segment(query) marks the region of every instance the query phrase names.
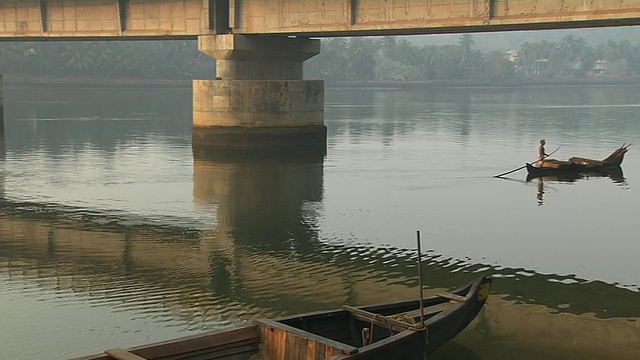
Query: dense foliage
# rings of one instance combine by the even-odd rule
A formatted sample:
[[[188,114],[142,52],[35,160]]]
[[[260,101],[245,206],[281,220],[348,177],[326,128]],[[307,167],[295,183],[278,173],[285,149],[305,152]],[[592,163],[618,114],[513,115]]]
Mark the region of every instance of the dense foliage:
[[[175,79],[212,78],[215,73],[215,61],[197,49],[197,41],[117,41],[99,42],[92,42],[23,42],[19,43],[9,42],[0,43],[0,73],[26,76],[67,77],[122,78],[147,79]]]
[[[629,77],[640,73],[640,45],[625,40],[619,41],[609,40],[596,46],[589,46],[582,37],[566,36],[559,42],[527,42],[521,45],[517,58],[510,61],[504,52],[494,51],[486,54],[476,48],[472,35],[463,33],[455,45],[418,45],[410,41],[408,37],[368,37],[322,39],[322,53],[305,63],[305,77],[332,80],[367,80],[410,81],[479,79],[500,82],[531,78],[550,79],[582,78],[596,76],[612,76]],[[197,50],[197,43],[193,41],[114,41],[110,42],[0,42],[0,73],[12,75],[54,77],[79,77],[147,79],[180,79],[211,78],[215,76],[215,61]]]
[[[399,80],[414,81],[464,79],[483,79],[501,82],[528,78],[551,79],[582,78],[594,76],[634,76],[640,73],[640,45],[622,41],[618,42],[611,40],[593,47],[589,46],[582,37],[566,36],[559,42],[527,42],[521,45],[516,58],[510,61],[505,52],[494,51],[486,54],[474,48],[475,44],[471,34],[463,34],[456,45],[416,45],[404,38],[400,40],[394,37],[372,38],[336,38],[323,41],[321,54],[309,60],[306,64],[305,72],[307,77],[331,80]]]

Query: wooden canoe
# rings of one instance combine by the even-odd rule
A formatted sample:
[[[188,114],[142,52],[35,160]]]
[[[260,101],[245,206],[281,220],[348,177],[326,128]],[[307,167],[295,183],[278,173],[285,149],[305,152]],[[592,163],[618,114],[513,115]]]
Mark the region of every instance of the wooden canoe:
[[[527,171],[530,176],[537,177],[549,175],[572,173],[577,174],[584,173],[601,174],[605,174],[616,172],[621,172],[621,164],[630,145],[623,145],[603,160],[597,160],[579,157],[572,157],[567,161],[563,161],[552,159],[545,159],[541,165],[526,164]]]
[[[539,178],[545,181],[572,183],[580,180],[594,178],[608,178],[615,183],[624,183],[625,181],[624,173],[621,167],[615,167],[613,168],[607,168],[604,172],[603,170],[592,172],[588,171],[574,172],[559,172],[551,173],[537,172],[529,173],[526,178],[527,183]]]
[[[488,277],[482,277],[453,291],[441,293],[423,300],[424,324],[420,320],[420,301],[416,300],[359,307],[345,306],[341,309],[322,311],[273,319],[257,319],[250,325],[227,329],[126,349],[110,349],[101,354],[80,357],[74,360],[196,360],[214,359],[227,360],[293,360],[297,359],[312,360],[329,359],[333,360],[360,359],[372,360],[383,359],[423,359],[444,343],[454,338],[475,318],[487,300],[492,280]]]

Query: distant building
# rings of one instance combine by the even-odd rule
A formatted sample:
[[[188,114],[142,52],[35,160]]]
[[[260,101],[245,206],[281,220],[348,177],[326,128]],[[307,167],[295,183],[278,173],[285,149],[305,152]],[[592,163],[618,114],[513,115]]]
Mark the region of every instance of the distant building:
[[[518,50],[510,50],[506,52],[506,58],[511,62],[517,62],[518,58]]]
[[[592,70],[592,71],[594,75],[600,75],[604,74],[607,70],[607,64],[606,60],[597,60],[595,63],[595,65]]]
[[[549,65],[549,59],[538,59],[540,60],[535,60],[532,67],[531,72],[532,75],[540,75],[544,73],[547,69]]]

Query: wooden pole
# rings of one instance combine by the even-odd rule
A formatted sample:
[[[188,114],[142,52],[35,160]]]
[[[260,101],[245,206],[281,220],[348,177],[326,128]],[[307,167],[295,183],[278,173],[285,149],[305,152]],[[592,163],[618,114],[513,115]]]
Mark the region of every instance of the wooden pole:
[[[422,269],[421,252],[421,247],[420,232],[418,229],[417,234],[417,238],[418,260],[418,275],[420,295],[419,294],[420,304],[420,322],[421,326],[424,326],[424,320],[423,287]]]
[[[4,137],[4,105],[3,94],[4,90],[3,85],[3,76],[4,75],[0,74],[0,137]]]

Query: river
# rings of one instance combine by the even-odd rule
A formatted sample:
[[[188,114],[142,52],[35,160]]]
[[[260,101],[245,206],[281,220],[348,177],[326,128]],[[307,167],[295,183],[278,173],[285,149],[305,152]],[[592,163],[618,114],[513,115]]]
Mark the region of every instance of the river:
[[[640,359],[640,277],[637,211],[639,202],[640,157],[632,145],[622,165],[623,174],[566,179],[527,179],[523,169],[500,179],[492,177],[536,160],[538,140],[545,139],[553,158],[565,160],[573,156],[603,159],[622,144],[640,144],[639,86],[594,86],[412,89],[326,88],[325,121],[328,131],[326,154],[270,151],[221,153],[191,149],[191,90],[187,87],[163,87],[29,85],[9,82],[5,84],[5,135],[0,145],[0,300],[2,357],[9,359],[65,359],[117,347],[127,347],[248,322],[255,317],[265,317],[417,297],[416,232],[421,231],[426,293],[452,288],[481,275],[492,275],[495,281],[486,308],[462,334],[435,353],[431,359]]]

